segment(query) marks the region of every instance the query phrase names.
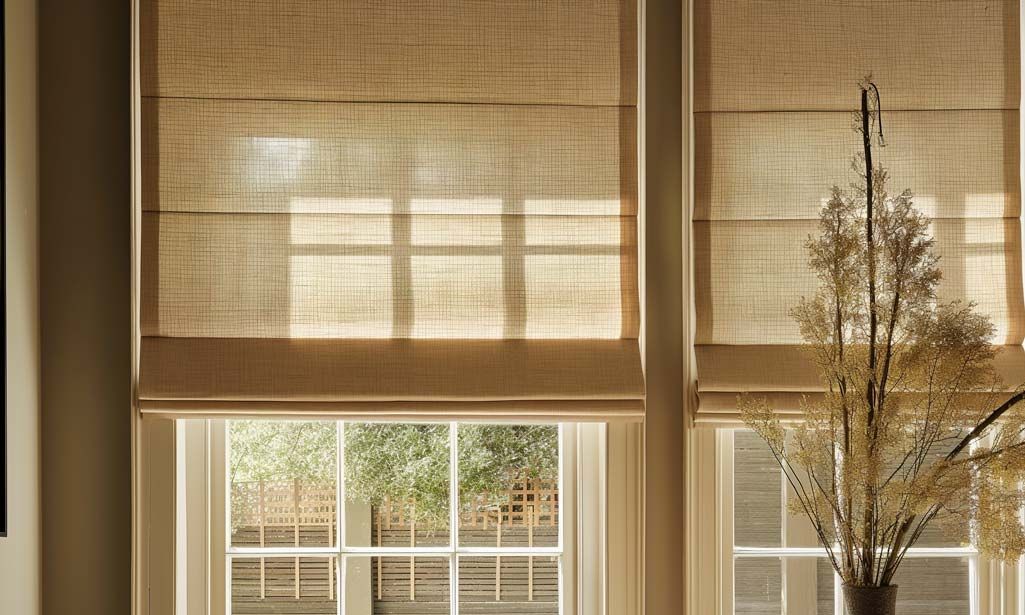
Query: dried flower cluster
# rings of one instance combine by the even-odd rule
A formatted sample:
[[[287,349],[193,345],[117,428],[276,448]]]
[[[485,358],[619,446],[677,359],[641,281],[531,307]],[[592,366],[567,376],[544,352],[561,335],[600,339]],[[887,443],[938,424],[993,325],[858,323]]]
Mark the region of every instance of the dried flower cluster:
[[[864,140],[864,153],[853,162],[862,182],[845,191],[835,187],[820,214],[820,235],[809,239],[810,264],[821,282],[818,291],[793,310],[825,386],[826,394],[804,399],[804,422],[784,425],[764,400],[744,396],[740,401],[743,419],[766,440],[795,494],[790,506],[808,515],[837,572],[847,585],[888,586],[906,554],[929,524],[940,522],[963,537],[967,527],[973,543],[988,556],[1015,562],[1025,551],[1022,511],[1025,504],[1025,390],[1010,390],[993,369],[992,324],[969,303],[941,303],[936,296],[941,273],[929,231],[929,220],[915,208],[911,192],[887,193],[887,172],[872,165],[872,136],[879,113],[868,101],[872,86],[863,86],[861,111],[855,125]]]

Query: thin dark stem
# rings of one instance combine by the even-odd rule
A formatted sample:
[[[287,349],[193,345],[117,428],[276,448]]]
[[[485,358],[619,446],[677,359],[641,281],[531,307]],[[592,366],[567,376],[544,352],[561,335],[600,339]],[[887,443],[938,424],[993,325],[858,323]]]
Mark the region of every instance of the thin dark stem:
[[[1004,414],[1015,405],[1025,399],[1025,389],[1013,395],[1002,404],[995,409],[967,435],[956,445],[946,457],[947,461],[953,460],[956,456],[974,441],[983,435],[986,430]]]
[[[874,421],[875,397],[876,343],[878,323],[876,304],[876,281],[874,239],[874,211],[873,168],[871,144],[871,133],[868,94],[868,90],[864,88],[861,92],[861,114],[865,169],[866,193],[866,235],[868,268],[869,312],[870,321],[869,336],[869,364],[870,376],[866,391],[868,414],[868,425],[870,429]]]
[[[866,389],[867,412],[866,433],[868,444],[868,455],[874,454],[874,437],[877,407],[876,388],[876,349],[878,324],[876,286],[876,271],[874,237],[874,212],[873,169],[871,145],[871,130],[869,110],[868,89],[861,89],[861,113],[865,166],[866,188],[866,235],[868,270],[869,312],[869,350],[868,357],[869,377]],[[866,494],[864,526],[865,538],[868,542],[867,548],[873,552],[875,548],[874,513],[871,502],[875,498],[871,484]],[[873,564],[874,552],[865,558],[866,567],[864,574],[866,580],[873,578]]]

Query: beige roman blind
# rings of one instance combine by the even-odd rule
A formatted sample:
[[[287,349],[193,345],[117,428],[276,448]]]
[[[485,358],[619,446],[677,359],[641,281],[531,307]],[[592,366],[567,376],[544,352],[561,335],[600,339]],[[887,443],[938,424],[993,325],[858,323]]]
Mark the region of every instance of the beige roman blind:
[[[855,180],[849,161],[859,150],[859,136],[851,130],[860,80],[869,74],[880,89],[887,146],[874,154],[891,173],[890,190],[912,189],[918,205],[931,217],[943,274],[941,298],[973,300],[996,324],[995,344],[1004,345],[997,366],[1011,384],[1025,380],[1025,309],[1023,305],[1019,115],[1019,2],[1012,0],[696,0],[694,11],[695,202],[693,220],[698,422],[736,423],[736,394],[747,390],[768,397],[780,412],[797,412],[800,397],[822,391],[820,382],[800,346],[802,339],[788,312],[802,296],[811,296],[816,284],[803,247],[832,184],[844,186]]]
[[[637,192],[637,10],[634,0],[398,0],[387,2],[364,0],[141,0],[141,284],[140,405],[145,412],[364,414],[380,416],[642,417],[643,381],[639,351]]]

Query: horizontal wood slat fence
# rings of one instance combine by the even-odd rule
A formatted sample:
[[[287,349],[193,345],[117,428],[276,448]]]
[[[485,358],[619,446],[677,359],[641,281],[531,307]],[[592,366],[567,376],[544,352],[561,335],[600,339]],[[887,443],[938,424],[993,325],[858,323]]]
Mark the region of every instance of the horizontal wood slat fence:
[[[269,547],[304,546],[330,547],[336,545],[336,484],[292,480],[240,482],[232,483],[232,545]],[[233,612],[237,615],[267,613],[334,613],[336,607],[337,557],[257,557],[234,560],[232,567]],[[464,546],[558,546],[558,481],[530,479],[525,475],[497,494],[479,494],[464,498],[460,513],[459,541]],[[465,557],[460,560],[460,602],[477,603],[478,609],[467,603],[465,613],[497,613],[498,602],[518,613],[558,613],[558,563],[554,557]],[[373,615],[433,613],[447,611],[449,562],[443,558],[373,557],[372,571]],[[386,499],[371,509],[371,546],[424,546],[449,544],[448,528],[417,526],[414,501]]]

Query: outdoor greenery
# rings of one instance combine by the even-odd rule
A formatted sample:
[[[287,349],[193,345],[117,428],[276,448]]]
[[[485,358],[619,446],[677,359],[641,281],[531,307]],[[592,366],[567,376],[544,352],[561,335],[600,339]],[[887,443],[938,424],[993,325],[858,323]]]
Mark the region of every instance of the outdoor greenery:
[[[326,421],[285,421],[231,420],[229,424],[230,456],[229,478],[232,484],[240,482],[282,480],[298,480],[314,482],[334,482],[336,473],[336,423]]]
[[[945,303],[936,296],[941,275],[928,220],[914,205],[911,192],[888,193],[888,173],[872,164],[873,136],[879,126],[877,89],[870,84],[862,85],[861,112],[855,122],[865,148],[854,164],[862,180],[847,191],[834,187],[831,198],[821,211],[818,236],[809,238],[810,265],[820,281],[818,292],[801,300],[793,312],[827,391],[822,397],[807,397],[803,405],[805,422],[784,425],[765,400],[747,396],[740,401],[744,419],[765,439],[795,494],[792,507],[808,516],[844,584],[855,587],[888,587],[909,550],[932,522],[941,522],[960,539],[969,528],[974,543],[984,554],[1015,563],[1025,550],[1025,536],[1020,516],[1025,500],[1021,487],[1025,472],[1025,393],[1001,381],[994,369],[993,325],[969,303]]]
[[[416,501],[415,507],[409,510],[419,525],[427,527],[448,527],[449,475],[449,424],[363,423],[345,423],[345,451],[346,495],[349,500],[380,504],[385,497],[398,501]],[[293,480],[331,482],[335,480],[336,422],[261,421],[242,420],[230,422],[231,483],[261,480]],[[518,476],[555,478],[558,470],[558,427],[551,425],[498,425],[464,424],[458,427],[459,481],[463,496],[491,495],[488,504],[500,504],[500,493]],[[469,505],[469,497],[462,497],[464,507]]]

